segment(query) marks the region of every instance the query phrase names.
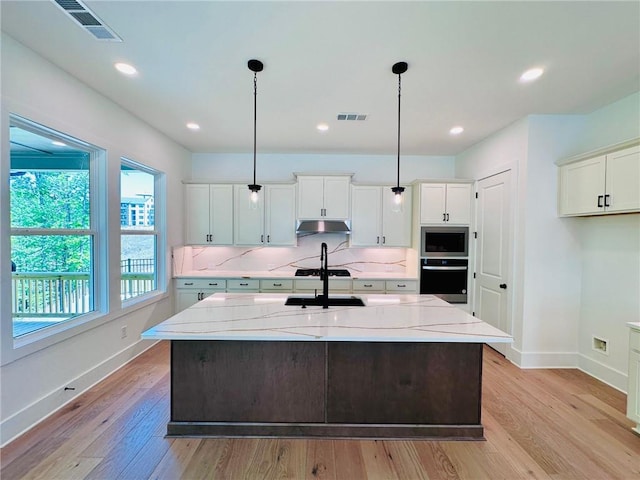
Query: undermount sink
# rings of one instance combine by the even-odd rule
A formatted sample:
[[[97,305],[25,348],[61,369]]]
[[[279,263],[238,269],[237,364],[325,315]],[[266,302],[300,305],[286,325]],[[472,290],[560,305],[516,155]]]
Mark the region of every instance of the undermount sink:
[[[324,306],[324,300],[322,296],[291,296],[286,299],[285,305],[302,306]],[[353,296],[341,296],[333,297],[329,296],[327,303],[328,306],[365,306],[364,302],[361,298]]]

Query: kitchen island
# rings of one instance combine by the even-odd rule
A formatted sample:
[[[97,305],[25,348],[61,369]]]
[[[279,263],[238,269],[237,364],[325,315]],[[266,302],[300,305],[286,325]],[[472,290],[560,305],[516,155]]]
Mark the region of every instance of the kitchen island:
[[[171,340],[171,415],[167,430],[168,436],[271,436],[482,439],[481,406],[482,353],[483,343],[512,342],[509,335],[431,295],[362,295],[365,307],[285,306],[286,294],[239,294],[219,293],[209,297],[143,333],[142,339]]]

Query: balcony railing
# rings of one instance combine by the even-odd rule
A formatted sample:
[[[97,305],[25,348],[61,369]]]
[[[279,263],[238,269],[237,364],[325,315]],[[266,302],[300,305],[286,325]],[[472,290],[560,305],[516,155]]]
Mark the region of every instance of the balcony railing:
[[[90,312],[93,308],[91,291],[92,287],[90,273],[52,272],[12,272],[12,295],[11,302],[14,321],[14,337]],[[121,299],[125,300],[136,297],[155,289],[154,261],[147,259],[132,259],[121,261]]]

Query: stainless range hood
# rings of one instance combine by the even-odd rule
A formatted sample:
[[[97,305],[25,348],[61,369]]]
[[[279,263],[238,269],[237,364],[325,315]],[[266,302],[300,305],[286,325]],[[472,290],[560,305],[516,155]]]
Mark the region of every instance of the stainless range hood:
[[[350,234],[350,227],[348,221],[332,220],[303,220],[298,222],[296,233],[300,234],[309,233],[339,233]]]

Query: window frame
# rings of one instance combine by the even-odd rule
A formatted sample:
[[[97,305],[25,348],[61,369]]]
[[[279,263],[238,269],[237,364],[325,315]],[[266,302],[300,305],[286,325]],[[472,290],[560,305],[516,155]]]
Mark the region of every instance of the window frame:
[[[154,255],[155,289],[127,299],[122,298],[122,288],[119,293],[122,308],[126,308],[137,304],[155,296],[166,294],[166,259],[162,252],[166,251],[166,231],[164,219],[166,188],[165,173],[127,157],[121,157],[119,166],[121,179],[122,166],[126,166],[153,176],[154,219],[153,230],[135,230],[123,229],[120,221],[120,251],[119,266],[121,261],[122,237],[126,235],[145,236],[154,236]],[[119,181],[119,199],[118,218],[121,219],[122,190],[121,180]]]
[[[18,337],[13,337],[13,314],[9,316],[8,323],[1,326],[3,333],[10,334],[14,354],[17,358],[34,352],[65,339],[89,328],[93,328],[97,319],[105,317],[109,309],[107,289],[108,281],[107,257],[105,249],[108,231],[105,227],[107,223],[106,181],[100,181],[106,178],[106,150],[100,147],[32,120],[10,113],[8,122],[10,126],[15,126],[51,140],[58,140],[89,154],[89,228],[73,229],[41,228],[15,228],[11,226],[11,205],[8,201],[9,226],[8,224],[9,246],[14,236],[91,236],[90,286],[92,307],[90,311],[70,318],[55,325],[33,331]],[[12,168],[10,158],[8,164],[9,174]],[[9,294],[13,294],[9,285]]]

